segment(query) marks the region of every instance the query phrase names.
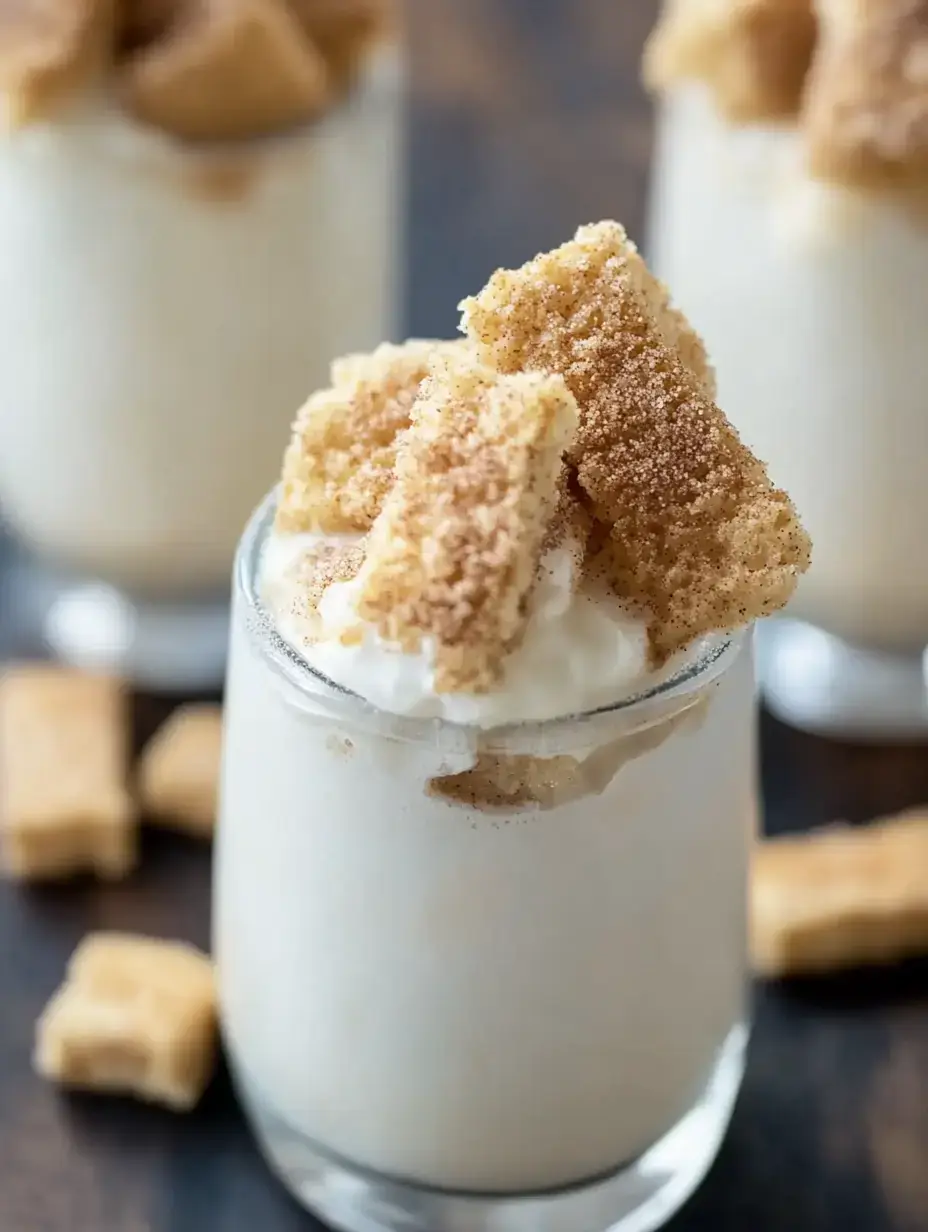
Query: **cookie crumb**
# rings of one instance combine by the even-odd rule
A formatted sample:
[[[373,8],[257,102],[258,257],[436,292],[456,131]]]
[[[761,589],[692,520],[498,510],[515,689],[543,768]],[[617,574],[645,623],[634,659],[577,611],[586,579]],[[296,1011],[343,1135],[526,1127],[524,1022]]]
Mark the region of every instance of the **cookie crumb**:
[[[118,933],[94,933],[84,938],[69,962],[65,981],[44,1009],[36,1028],[35,1068],[39,1074],[66,1087],[130,1095],[180,1111],[189,1110],[198,1102],[214,1069],[217,1043],[215,987],[212,966],[208,957],[189,945]]]
[[[797,835],[762,840],[754,849],[751,891],[751,942],[753,963],[756,973],[769,978],[822,973],[867,964],[890,963],[928,950],[928,812],[918,809],[861,826],[833,825]]]
[[[527,618],[527,598],[535,578],[542,544],[556,505],[564,449],[570,444],[576,425],[576,406],[562,379],[535,373],[504,377],[477,362],[467,349],[433,355],[431,370],[413,407],[411,427],[402,437],[396,457],[395,480],[369,536],[366,557],[359,573],[358,618],[371,623],[386,642],[413,653],[426,641],[433,648],[436,692],[483,692],[498,684],[506,654],[517,642]]]
[[[215,829],[222,742],[222,707],[212,704],[194,704],[179,707],[159,729],[143,751],[139,767],[139,789],[141,806],[148,819],[199,837],[210,837]]]
[[[50,665],[33,664],[8,668],[0,678],[0,837],[4,865],[11,876],[25,880],[59,879],[89,871],[104,879],[121,879],[130,872],[137,859],[137,828],[135,808],[127,787],[129,724],[126,689],[120,680]]]

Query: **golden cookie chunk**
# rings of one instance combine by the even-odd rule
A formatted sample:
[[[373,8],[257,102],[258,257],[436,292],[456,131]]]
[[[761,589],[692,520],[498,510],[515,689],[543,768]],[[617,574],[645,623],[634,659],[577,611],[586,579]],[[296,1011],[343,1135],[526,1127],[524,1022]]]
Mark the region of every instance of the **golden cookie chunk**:
[[[669,0],[647,45],[644,58],[644,78],[650,89],[662,91],[681,81],[699,80],[709,88],[721,113],[734,122],[742,123],[780,120],[797,115],[803,86],[815,45],[816,26],[812,0]]]
[[[331,374],[332,388],[314,393],[299,412],[284,460],[281,494],[276,517],[276,528],[283,532],[360,533],[369,530],[392,483],[398,435],[409,425],[412,406],[434,351],[461,347],[463,342],[442,343],[415,339],[401,345],[383,344],[370,354],[354,354],[333,361]]]
[[[481,293],[463,302],[463,324],[485,362],[502,372],[537,371],[561,374],[579,405],[579,428],[567,454],[597,521],[608,533],[593,561],[620,598],[650,617],[649,632],[655,663],[706,634],[743,626],[784,606],[809,562],[810,544],[787,495],[771,485],[763,466],[744,445],[708,393],[707,374],[693,360],[703,352],[684,338],[690,331],[617,223],[581,227],[574,240],[514,271],[498,270]]]
[[[217,1039],[214,976],[209,958],[186,944],[115,933],[88,934],[72,956],[64,983],[50,1000],[37,1024],[34,1064],[40,1074],[67,1087],[131,1095],[181,1111],[194,1107],[205,1089],[214,1069]]]
[[[204,704],[182,706],[163,724],[144,750],[139,767],[140,803],[147,818],[199,837],[211,837],[215,826],[222,742],[222,709],[219,705]]]
[[[391,26],[394,16],[394,0],[289,0],[290,7],[313,42],[323,55],[330,69],[334,81],[343,87],[349,85],[370,46]]]
[[[204,0],[182,21],[177,22],[166,35],[126,62],[121,89],[128,109],[139,119],[185,141],[241,140],[279,132],[311,120],[328,105],[330,92],[327,67],[321,55],[306,37],[284,0]]]
[[[126,786],[129,724],[124,687],[118,680],[51,666],[25,665],[7,670],[0,678],[0,839],[5,867],[13,876],[24,879],[55,879],[90,870],[103,878],[121,879],[133,868],[137,853],[137,830],[134,806]]]
[[[476,362],[467,350],[436,356],[413,409],[412,424],[399,443],[395,482],[371,531],[365,560],[358,574],[358,617],[374,625],[383,639],[413,653],[427,641],[434,656],[435,688],[437,692],[481,692],[492,688],[500,679],[506,654],[516,644],[526,621],[526,598],[535,579],[541,548],[557,503],[563,451],[570,444],[576,425],[576,406],[561,377],[531,374],[503,377]]]
[[[866,964],[887,963],[928,951],[928,814],[919,810],[858,827],[832,826],[801,835],[769,839],[758,844],[754,850],[751,893],[751,945],[754,970],[766,977],[819,973]]]
[[[15,128],[45,118],[82,89],[108,65],[115,36],[115,0],[30,0],[30,2],[0,5],[0,90],[5,96],[8,123]]]
[[[812,171],[819,176],[855,187],[907,191],[914,189],[923,200],[928,182],[928,2],[919,0],[824,0],[820,4],[821,44],[808,82],[803,119]]]

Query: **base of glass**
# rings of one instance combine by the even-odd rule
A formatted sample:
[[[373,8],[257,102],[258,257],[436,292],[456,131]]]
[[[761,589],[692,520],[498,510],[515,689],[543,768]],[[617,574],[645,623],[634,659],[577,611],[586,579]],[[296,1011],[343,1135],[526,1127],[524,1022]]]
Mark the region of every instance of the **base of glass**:
[[[928,739],[928,694],[924,655],[895,655],[854,646],[810,624],[790,619],[775,619],[758,626],[756,634],[756,676],[767,707],[779,720],[808,733],[838,738],[881,741],[916,740]]]
[[[229,628],[228,594],[170,602],[134,598],[105,583],[79,579],[51,570],[15,549],[4,556],[0,578],[0,606],[14,654],[26,656],[48,650],[62,661],[81,669],[118,672],[140,688],[169,693],[192,693],[212,691],[220,687],[224,676]]]
[[[609,1175],[551,1192],[514,1195],[481,1195],[441,1191],[378,1175],[331,1155],[281,1120],[238,1070],[236,1085],[269,1167],[303,1206],[339,1232],[649,1232],[664,1225],[698,1187],[714,1160],[726,1132],[743,1075],[748,1028],[740,1024],[731,1031],[719,1053],[717,1063],[698,1102],[671,1131],[635,1161]]]

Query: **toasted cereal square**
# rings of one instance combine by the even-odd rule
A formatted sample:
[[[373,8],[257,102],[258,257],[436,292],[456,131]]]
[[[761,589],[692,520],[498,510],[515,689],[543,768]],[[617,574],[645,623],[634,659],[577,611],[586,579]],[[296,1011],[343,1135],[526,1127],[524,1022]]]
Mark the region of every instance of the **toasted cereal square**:
[[[401,345],[383,344],[370,354],[352,354],[332,362],[332,388],[313,393],[298,415],[284,461],[281,492],[276,519],[277,530],[287,532],[362,533],[370,529],[392,482],[398,436],[409,425],[411,408],[435,350],[459,349],[464,341],[448,343],[414,339]]]
[[[701,80],[710,90],[721,113],[733,122],[742,123],[783,120],[798,114],[804,81],[814,50],[817,30],[812,0],[669,0],[645,50],[644,79],[653,90],[665,90],[680,81]]]
[[[709,394],[710,382],[699,362],[701,349],[685,339],[688,328],[617,222],[580,227],[574,240],[514,271],[498,270],[480,294],[463,302],[463,325],[485,363],[503,372],[536,371],[562,374],[579,407],[579,427],[567,454],[598,523],[608,529],[608,539],[591,563],[629,605],[648,615],[652,654],[656,663],[708,633],[740,627],[785,605],[809,561],[810,543],[786,494],[772,486],[761,463],[748,451]]]
[[[115,933],[88,934],[72,956],[64,983],[49,1001],[37,1024],[34,1064],[40,1074],[67,1087],[131,1095],[181,1111],[193,1108],[206,1088],[215,1064],[217,1031],[214,977],[209,958],[186,944]]]
[[[185,141],[243,140],[281,131],[311,120],[327,106],[330,94],[328,71],[321,55],[305,36],[283,0],[203,0],[162,37],[125,62],[122,85],[125,103],[137,118]]]
[[[396,459],[395,480],[369,536],[366,557],[358,575],[357,616],[374,625],[382,638],[406,651],[417,651],[426,640],[434,652],[435,689],[439,692],[483,692],[493,687],[501,677],[505,656],[519,638],[526,620],[526,598],[534,582],[542,544],[557,504],[564,450],[570,445],[576,425],[576,406],[561,377],[536,374],[502,376],[478,363],[468,350],[436,355],[413,409],[411,428],[402,437]]]
[[[821,40],[807,86],[802,117],[812,171],[819,176],[855,187],[890,191],[916,189],[923,206],[928,184],[928,10],[923,3],[906,0],[819,0]]]
[[[832,826],[801,835],[768,839],[756,845],[753,860],[751,894],[751,943],[754,969],[765,978],[819,973],[866,964],[891,963],[912,954],[928,953],[928,812],[917,810],[860,827]]]
[[[105,68],[115,37],[115,0],[47,0],[43,3],[17,3],[0,6],[0,89],[4,96],[8,122],[11,127],[19,127],[45,118],[74,96]]]
[[[120,680],[37,663],[9,668],[0,677],[0,843],[6,870],[21,879],[55,879],[86,871],[111,880],[121,878],[133,868],[137,853],[136,811],[126,785],[129,730],[126,692]]]
[[[140,802],[146,818],[199,837],[211,837],[215,826],[222,741],[222,708],[217,704],[193,704],[179,707],[161,727],[145,748],[139,765],[139,786]]]

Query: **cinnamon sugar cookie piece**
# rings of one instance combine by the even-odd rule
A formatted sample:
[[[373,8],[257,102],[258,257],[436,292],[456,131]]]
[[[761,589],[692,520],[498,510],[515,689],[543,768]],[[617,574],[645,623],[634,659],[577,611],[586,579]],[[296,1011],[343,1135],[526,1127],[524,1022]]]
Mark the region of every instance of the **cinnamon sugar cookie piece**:
[[[248,139],[294,127],[317,116],[329,103],[330,87],[325,62],[283,0],[203,0],[186,11],[167,33],[125,63],[122,88],[126,105],[137,118],[183,140],[200,141]]]
[[[562,374],[579,407],[579,428],[567,455],[598,522],[608,528],[607,553],[599,558],[617,595],[650,615],[650,639],[656,663],[703,635],[744,625],[785,605],[809,561],[810,545],[786,494],[772,486],[761,463],[748,451],[707,393],[705,377],[688,365],[694,348],[680,344],[684,325],[618,223],[581,227],[574,240],[515,271],[498,270],[479,295],[462,303],[464,325],[484,361],[503,372],[538,371]]]
[[[411,427],[403,437],[397,454],[395,483],[370,534],[365,561],[359,573],[358,617],[373,624],[386,641],[409,653],[420,650],[426,642],[433,654],[436,692],[483,692],[498,684],[506,654],[519,639],[526,619],[526,599],[535,578],[541,547],[556,505],[563,451],[571,442],[576,425],[576,406],[561,377],[533,373],[502,377],[463,351],[438,356],[414,406]]]
[[[30,0],[26,2],[0,5],[0,89],[5,97],[7,121],[12,128],[45,118],[76,94],[107,67],[115,37],[115,0]]]
[[[199,837],[211,837],[215,826],[222,742],[222,708],[213,704],[193,704],[179,707],[161,727],[145,748],[140,761],[139,780],[140,803],[148,819]]]
[[[398,436],[409,424],[411,410],[433,352],[449,348],[459,349],[461,344],[412,339],[401,345],[383,344],[372,353],[351,355],[334,361],[331,372],[332,388],[314,393],[298,414],[284,461],[282,491],[275,520],[279,532],[312,531],[330,534],[363,532],[369,529],[381,508],[392,481]]]
[[[669,0],[644,52],[644,77],[649,88],[662,91],[682,80],[701,80],[710,90],[721,113],[734,122],[777,121],[797,115],[804,82],[815,46],[816,26],[812,0]]]
[[[343,88],[350,84],[362,59],[370,47],[390,26],[394,17],[394,3],[390,0],[289,0],[291,8],[306,32],[325,58],[334,81]]]
[[[751,940],[754,970],[767,977],[819,973],[858,965],[894,962],[908,955],[928,952],[928,814],[922,809],[859,827],[833,826],[801,835],[769,839],[756,846],[753,859],[751,898]]]
[[[803,121],[808,143],[811,169],[816,175],[855,187],[905,191],[914,188],[923,197],[928,194],[928,0],[820,0],[821,43],[808,83]]]
[[[121,879],[132,869],[137,857],[137,826],[134,806],[127,789],[128,721],[125,691],[119,680],[36,663],[7,669],[0,678],[0,840],[5,868],[13,876],[28,880],[60,879],[85,871],[109,879]]]
[[[215,1065],[217,1036],[214,976],[209,958],[186,944],[115,933],[99,933],[86,936],[71,958],[64,984],[49,1001],[37,1025],[34,1065],[41,1075],[69,1087],[131,1095],[181,1111],[191,1109],[202,1095]]]

